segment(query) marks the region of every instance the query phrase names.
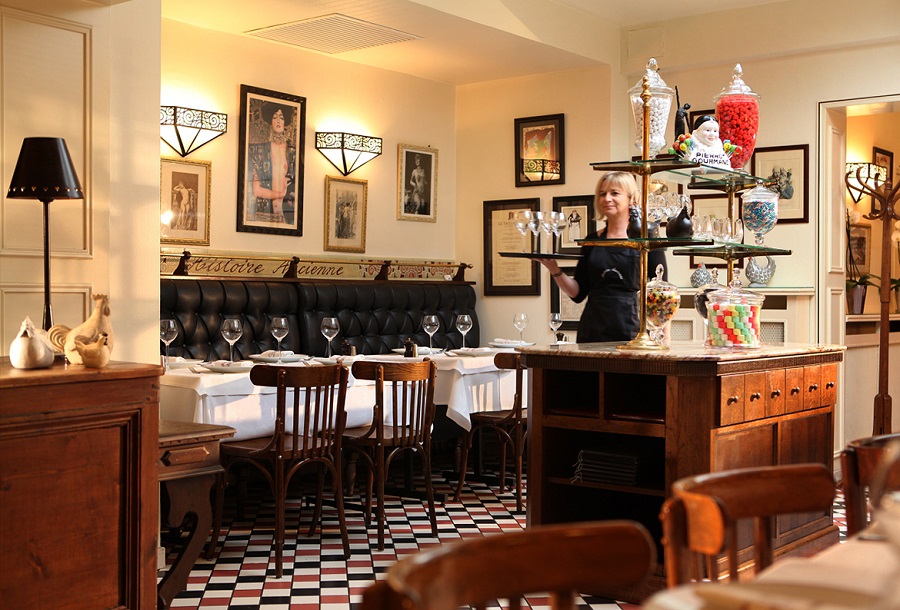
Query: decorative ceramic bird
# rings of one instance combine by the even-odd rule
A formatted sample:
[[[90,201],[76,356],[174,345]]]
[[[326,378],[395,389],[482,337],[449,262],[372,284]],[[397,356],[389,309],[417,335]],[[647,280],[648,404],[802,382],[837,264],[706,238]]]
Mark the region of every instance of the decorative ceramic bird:
[[[114,337],[110,319],[111,310],[109,304],[109,297],[104,294],[97,294],[92,297],[97,302],[90,317],[81,324],[71,329],[67,329],[64,325],[56,325],[50,329],[49,335],[54,347],[61,348],[64,352],[70,364],[82,364],[81,356],[75,346],[76,338],[87,344],[96,342],[102,333],[106,335],[106,346],[111,353],[114,343]],[[60,340],[64,336],[64,343]]]
[[[101,368],[107,365],[110,359],[110,350],[108,346],[108,336],[104,333],[100,333],[100,337],[90,343],[85,342],[85,337],[81,336],[74,338],[74,348],[80,356],[84,366],[90,368]]]
[[[706,267],[704,263],[700,263],[699,267],[690,276],[691,285],[696,288],[713,283],[713,276]]]
[[[749,287],[764,287],[771,279],[776,269],[776,265],[774,260],[771,256],[767,256],[767,266],[762,267],[757,263],[755,257],[749,257],[745,271],[746,276],[750,282]]]

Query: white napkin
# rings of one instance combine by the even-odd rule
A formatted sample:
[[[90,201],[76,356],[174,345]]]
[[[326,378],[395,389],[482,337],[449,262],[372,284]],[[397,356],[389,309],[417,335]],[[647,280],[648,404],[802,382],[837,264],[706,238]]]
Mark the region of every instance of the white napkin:
[[[206,364],[222,368],[233,367],[246,368],[254,366],[256,364],[252,361],[246,360],[237,361],[221,360],[215,360],[217,361],[212,361]]]
[[[185,358],[178,356],[169,356],[168,358],[168,362],[171,363],[181,363],[185,362]]]
[[[502,338],[494,338],[493,343],[497,345],[501,345],[518,346],[522,345],[525,341],[518,340],[514,340]]]
[[[278,350],[267,350],[259,354],[259,356],[266,357],[282,357],[293,356],[294,352],[290,350],[283,350],[279,352]]]

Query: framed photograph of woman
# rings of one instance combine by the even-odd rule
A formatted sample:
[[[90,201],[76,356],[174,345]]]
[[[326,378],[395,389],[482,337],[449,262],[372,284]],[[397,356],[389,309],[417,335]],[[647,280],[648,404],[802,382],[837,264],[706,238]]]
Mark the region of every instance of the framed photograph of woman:
[[[301,236],[303,227],[303,186],[305,119],[305,98],[241,84],[238,182],[237,231]]]
[[[210,245],[210,226],[209,222],[210,204],[211,162],[197,161],[164,157],[161,161],[161,174],[160,211],[161,215],[160,240],[162,244],[205,245]]]
[[[579,254],[582,246],[576,241],[584,238],[594,231],[594,195],[579,195],[577,196],[570,196],[552,197],[553,210],[561,213],[565,222],[565,226],[558,237],[554,236],[553,243],[553,252],[563,254]]]
[[[363,253],[366,247],[366,227],[367,181],[341,177],[326,177],[325,230],[324,250]]]
[[[438,169],[438,149],[404,144],[398,144],[398,202],[397,219],[402,220],[436,222],[436,201]]]

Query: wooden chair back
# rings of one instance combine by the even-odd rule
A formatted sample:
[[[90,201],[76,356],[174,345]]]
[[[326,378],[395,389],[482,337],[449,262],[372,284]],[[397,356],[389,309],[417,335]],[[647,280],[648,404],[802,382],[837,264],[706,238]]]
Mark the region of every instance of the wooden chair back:
[[[704,579],[719,580],[719,557],[724,554],[730,580],[737,580],[740,566],[738,532],[738,523],[749,521],[753,523],[752,540],[755,573],[772,564],[773,523],[776,516],[815,513],[830,515],[834,497],[835,483],[830,471],[822,464],[798,464],[737,469],[687,477],[672,483],[672,496],[663,505],[661,513],[667,582],[671,586]]]
[[[392,447],[407,447],[427,445],[435,415],[434,396],[434,385],[436,374],[436,364],[428,359],[412,362],[383,362],[359,360],[353,363],[352,370],[354,376],[359,379],[374,380],[376,385],[375,398],[376,402],[371,433],[389,438]]]
[[[255,386],[275,387],[277,400],[275,428],[269,445],[259,453],[275,450],[276,459],[329,458],[340,452],[341,440],[346,421],[345,400],[349,373],[345,367],[338,365],[307,367],[285,367],[258,365],[251,368],[250,379]],[[292,423],[287,429],[288,389],[292,394],[291,407]]]
[[[521,354],[513,352],[498,352],[494,357],[494,365],[499,369],[515,371],[515,393],[513,402],[509,416],[501,421],[514,422],[517,420],[521,420],[523,408],[522,402],[523,398],[523,374],[524,368],[521,364]]]
[[[893,442],[900,443],[900,433],[874,436],[851,441],[841,453],[842,475],[842,486],[845,501],[848,535],[854,535],[866,527],[869,521],[867,490],[874,481],[875,475],[887,451],[887,446]],[[896,463],[887,474],[887,484],[900,489],[900,463]]]
[[[655,546],[645,528],[635,521],[610,521],[535,527],[524,530],[459,541],[407,557],[390,567],[384,580],[378,582],[363,593],[362,610],[397,608],[421,610],[455,610],[461,606],[484,608],[493,600],[509,600],[509,608],[517,608],[526,594],[550,592],[552,609],[574,610],[574,597],[579,592],[600,594],[613,588],[629,587],[639,584],[655,567]]]

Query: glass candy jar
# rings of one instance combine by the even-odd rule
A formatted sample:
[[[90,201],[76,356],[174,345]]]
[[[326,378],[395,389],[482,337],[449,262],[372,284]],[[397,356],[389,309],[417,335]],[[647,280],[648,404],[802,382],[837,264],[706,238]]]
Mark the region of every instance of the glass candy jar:
[[[659,344],[663,344],[663,330],[665,326],[674,316],[680,306],[680,298],[677,287],[663,279],[664,268],[661,264],[656,267],[656,277],[647,283],[647,298],[646,317],[649,328],[649,333],[652,340]]]
[[[741,147],[732,153],[730,160],[732,169],[741,170],[750,158],[755,147],[759,124],[759,95],[752,91],[744,82],[742,78],[742,68],[740,64],[735,65],[731,81],[714,99],[716,106],[716,118],[719,124],[719,136],[722,141],[729,141],[733,145]]]
[[[755,188],[742,194],[742,216],[744,228],[755,233],[755,244],[763,247],[764,236],[773,229],[777,221],[779,195],[777,193],[763,186],[761,181]]]
[[[709,272],[701,263],[702,272],[699,268],[691,277],[692,285],[697,288],[697,292],[695,293],[694,304],[695,309],[702,319],[705,326],[708,322],[708,294],[726,287],[718,281],[718,269],[714,268]]]
[[[645,76],[648,78],[651,97],[649,101],[649,149],[645,158],[653,159],[659,152],[667,147],[666,136],[666,128],[671,106],[675,93],[674,89],[667,86],[657,73],[658,67],[656,59],[651,57],[646,66]],[[632,106],[637,136],[634,146],[643,154],[643,101],[641,97],[643,81],[643,77],[628,92]]]
[[[708,322],[707,345],[713,347],[740,348],[757,348],[761,347],[760,336],[760,312],[765,296],[741,289],[740,282],[736,277],[729,287],[708,293]]]

